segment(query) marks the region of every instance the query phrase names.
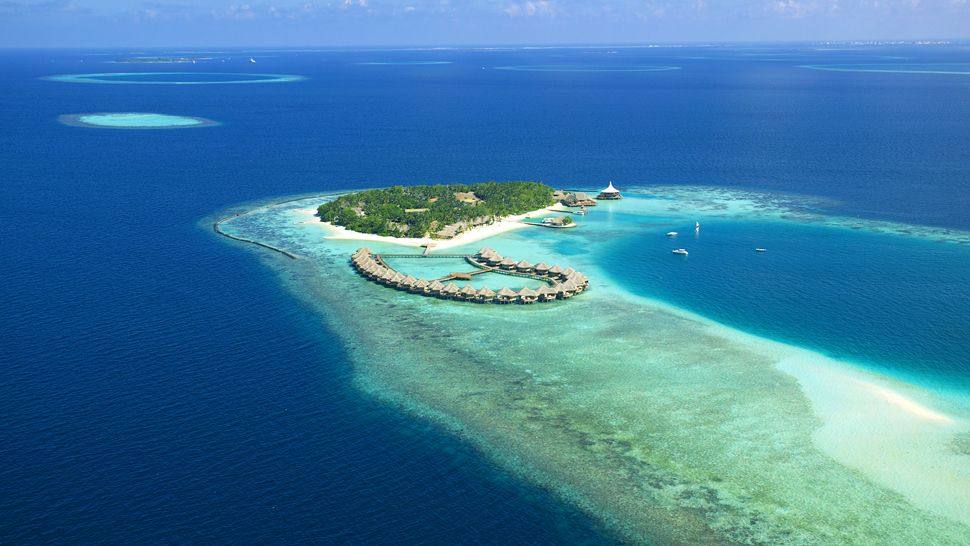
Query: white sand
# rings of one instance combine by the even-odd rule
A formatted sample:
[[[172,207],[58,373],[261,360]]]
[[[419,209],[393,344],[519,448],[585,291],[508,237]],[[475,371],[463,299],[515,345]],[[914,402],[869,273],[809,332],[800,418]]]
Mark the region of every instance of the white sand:
[[[955,452],[950,446],[955,434],[967,432],[967,424],[955,416],[931,407],[919,398],[928,394],[918,388],[839,364],[822,356],[807,351],[781,360],[779,369],[796,377],[824,424],[814,433],[814,441],[819,448],[840,463],[861,471],[877,482],[903,494],[916,505],[964,523],[970,523],[970,467],[966,463],[966,456]]]
[[[433,239],[429,237],[415,238],[401,238],[356,232],[328,222],[321,222],[315,217],[316,209],[300,209],[296,211],[301,217],[308,217],[303,223],[317,225],[325,229],[330,234],[325,238],[335,240],[356,240],[380,242],[405,246],[420,247],[431,244],[434,251],[461,246],[498,235],[510,231],[530,226],[521,222],[524,218],[537,216],[547,213],[568,210],[560,204],[557,204],[519,215],[505,217],[495,223],[488,225],[479,226],[462,233],[451,239]]]

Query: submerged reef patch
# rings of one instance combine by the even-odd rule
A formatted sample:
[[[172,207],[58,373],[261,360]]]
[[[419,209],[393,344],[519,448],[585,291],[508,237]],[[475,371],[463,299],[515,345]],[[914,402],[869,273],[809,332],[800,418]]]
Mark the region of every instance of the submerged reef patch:
[[[434,65],[439,65],[452,64],[452,61],[442,61],[420,60],[414,60],[410,61],[379,61],[359,62],[354,64],[365,66],[411,66]]]
[[[70,74],[49,76],[42,79],[53,81],[75,83],[98,84],[166,85],[193,85],[277,83],[300,81],[306,77],[297,75],[246,73],[188,72],[111,72],[106,73]]]
[[[300,260],[265,259],[297,297],[319,310],[352,358],[355,381],[362,389],[455,432],[513,473],[557,492],[635,543],[708,544],[966,544],[970,522],[958,503],[970,480],[966,463],[967,406],[919,388],[825,359],[822,355],[739,332],[630,292],[601,266],[603,252],[574,252],[569,263],[589,273],[594,290],[568,304],[503,307],[459,305],[384,289],[360,277],[345,265],[357,242],[321,239],[316,224],[299,211],[315,208],[322,198],[311,199],[258,208],[223,223],[225,231],[299,254]],[[693,187],[678,197],[671,190],[604,204],[610,213],[594,212],[576,244],[586,248],[643,228],[646,220],[673,207],[708,216],[762,214],[771,218],[788,211],[757,195],[703,193]],[[488,241],[503,253],[532,260],[563,254],[564,240],[548,230],[509,232]],[[851,430],[830,426],[846,420],[862,428],[886,414],[905,427],[883,427],[878,451],[872,449]],[[871,470],[876,466],[944,484],[932,492]],[[946,416],[949,421],[927,420],[909,400]],[[390,253],[400,246],[375,242],[376,251]]]
[[[521,65],[503,66],[495,67],[496,70],[540,72],[648,72],[679,70],[679,66],[651,65],[589,65],[563,64],[561,65]]]
[[[861,72],[884,73],[915,74],[969,75],[970,75],[970,63],[908,63],[900,64],[839,64],[805,65],[799,67],[814,70],[842,72]]]
[[[71,126],[91,128],[140,130],[151,129],[177,129],[207,127],[219,125],[219,123],[213,120],[199,117],[137,112],[106,112],[104,113],[67,114],[57,117],[60,123]]]

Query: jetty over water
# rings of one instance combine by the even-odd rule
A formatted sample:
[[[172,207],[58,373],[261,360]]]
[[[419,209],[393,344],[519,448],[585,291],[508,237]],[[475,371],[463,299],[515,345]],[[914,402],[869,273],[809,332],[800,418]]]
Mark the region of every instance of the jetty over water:
[[[586,290],[589,285],[587,277],[571,268],[564,269],[557,265],[551,266],[541,263],[535,265],[523,260],[518,261],[501,255],[491,248],[483,248],[475,254],[378,254],[365,247],[357,250],[352,254],[351,264],[363,276],[382,285],[411,293],[438,298],[479,303],[515,304],[527,304],[568,299]],[[462,258],[475,268],[471,271],[451,273],[445,277],[429,280],[401,274],[386,263],[384,258],[409,258],[422,259],[445,258]],[[469,285],[459,286],[453,280],[469,280],[478,274],[491,273],[534,279],[545,283],[536,289],[526,287],[516,291],[509,288],[502,288],[497,291],[484,287],[477,289]]]

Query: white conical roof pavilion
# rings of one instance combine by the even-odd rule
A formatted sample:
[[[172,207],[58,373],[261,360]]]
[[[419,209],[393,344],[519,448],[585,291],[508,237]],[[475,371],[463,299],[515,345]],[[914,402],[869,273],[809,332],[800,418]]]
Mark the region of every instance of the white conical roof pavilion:
[[[613,186],[612,181],[610,181],[608,187],[602,190],[601,193],[619,193],[619,190],[618,190]]]

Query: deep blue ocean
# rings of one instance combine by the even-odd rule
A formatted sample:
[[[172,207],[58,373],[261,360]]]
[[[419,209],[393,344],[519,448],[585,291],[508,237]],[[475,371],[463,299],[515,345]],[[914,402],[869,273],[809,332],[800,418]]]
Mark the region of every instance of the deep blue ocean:
[[[727,48],[229,52],[197,65],[106,64],[127,52],[0,51],[0,310],[0,542],[235,542],[600,543],[612,540],[592,520],[536,488],[504,474],[462,442],[364,395],[351,384],[350,362],[317,315],[282,288],[276,275],[249,254],[214,237],[204,219],[234,204],[277,196],[401,183],[536,179],[558,186],[701,184],[825,197],[835,214],[969,230],[970,226],[970,75],[839,72],[808,69],[801,65],[935,63],[970,67],[970,51],[962,47],[905,47],[818,51],[808,47]],[[699,292],[677,290],[676,269],[637,271],[645,292],[745,329],[862,361],[887,359],[900,368],[920,360],[920,349],[892,335],[911,299],[926,316],[955,318],[915,324],[920,336],[944,336],[950,345],[933,347],[932,372],[966,378],[968,313],[966,248],[935,247],[915,271],[861,243],[832,252],[830,265],[863,275],[884,267],[887,281],[863,286],[858,313],[814,322],[807,335],[778,325],[787,304],[841,296],[839,280],[825,273],[790,275],[811,265],[773,257],[772,277],[719,284],[712,268]],[[306,76],[302,82],[226,85],[104,85],[46,81],[43,76],[111,71],[255,72]],[[219,127],[148,131],[89,129],[58,124],[60,114],[127,111],[197,116],[220,121]],[[916,289],[889,311],[878,298],[909,283],[918,289],[928,274],[950,295],[927,302]],[[850,338],[838,335],[869,316],[875,324]],[[752,304],[749,291],[766,283],[774,295]],[[618,71],[645,66],[675,66],[675,71]],[[497,68],[571,66],[568,70],[497,70]],[[750,232],[723,234],[740,242],[765,226],[750,226]],[[767,242],[774,248],[793,242],[777,232]],[[725,261],[722,279],[738,274]],[[819,287],[797,284],[817,277]]]

